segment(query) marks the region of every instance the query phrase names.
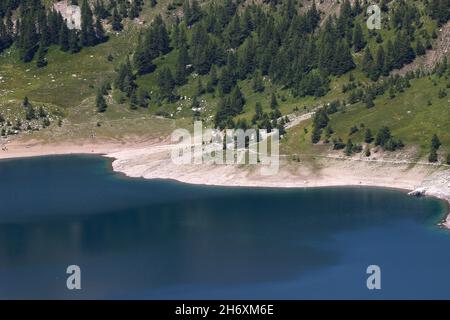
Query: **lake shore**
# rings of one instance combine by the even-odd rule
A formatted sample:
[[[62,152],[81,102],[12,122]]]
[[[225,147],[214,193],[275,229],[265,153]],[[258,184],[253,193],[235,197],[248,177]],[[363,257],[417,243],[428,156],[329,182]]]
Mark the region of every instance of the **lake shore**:
[[[101,155],[112,159],[112,169],[129,177],[151,179],[170,179],[186,183],[220,186],[292,188],[334,187],[345,186],[364,186],[400,189],[406,191],[420,190],[423,195],[435,197],[450,202],[450,170],[444,170],[434,166],[420,164],[413,166],[409,164],[388,164],[375,162],[355,161],[337,158],[318,158],[313,161],[295,161],[281,160],[280,167],[276,174],[265,176],[260,173],[261,165],[248,166],[240,165],[197,165],[193,164],[181,165],[174,164],[170,157],[171,151],[174,146],[168,143],[154,140],[134,143],[121,141],[89,142],[74,144],[42,144],[36,141],[22,142],[14,142],[7,145],[7,150],[0,151],[0,159],[8,159],[41,156],[83,154]],[[450,213],[441,225],[450,229]]]

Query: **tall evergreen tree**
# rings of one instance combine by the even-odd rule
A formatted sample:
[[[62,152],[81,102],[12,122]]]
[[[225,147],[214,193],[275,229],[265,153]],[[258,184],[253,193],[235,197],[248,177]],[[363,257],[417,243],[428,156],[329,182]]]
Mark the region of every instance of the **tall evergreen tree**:
[[[61,28],[59,34],[59,45],[61,50],[65,52],[69,50],[69,30],[66,24],[64,22],[62,25],[61,23]]]
[[[70,53],[76,53],[80,51],[81,50],[79,42],[79,39],[77,31],[73,29],[74,30],[69,30],[69,41],[68,39],[69,49]]]
[[[157,81],[159,87],[160,95],[163,99],[167,99],[171,102],[174,97],[173,91],[175,87],[175,83],[173,78],[172,73],[168,67],[163,67],[159,72],[158,74]]]
[[[355,52],[358,52],[362,50],[366,45],[366,41],[365,41],[361,26],[359,23],[357,23],[354,29],[353,38],[353,44]]]
[[[120,31],[123,29],[122,20],[121,16],[120,16],[118,11],[117,8],[114,8],[114,9],[112,17],[112,29],[115,31]]]
[[[187,82],[186,81],[186,77],[188,74],[187,65],[188,67],[189,61],[188,51],[186,47],[187,46],[182,46],[179,51],[179,52],[175,68],[175,83],[178,85],[182,85]]]
[[[20,52],[20,57],[23,62],[28,62],[32,60],[38,48],[38,40],[39,38],[36,29],[35,23],[33,17],[30,13],[26,13],[20,25],[21,29],[20,34],[19,44]]]
[[[83,0],[81,8],[81,42],[82,46],[92,46],[96,44],[96,35],[94,27],[93,18],[93,14],[89,4],[87,0]]]
[[[38,68],[42,68],[46,66],[47,65],[47,61],[45,57],[46,51],[46,49],[43,42],[41,40],[40,45],[37,54],[37,58],[36,65]]]
[[[98,112],[101,113],[105,112],[107,108],[107,105],[103,95],[101,91],[100,90],[97,92],[96,101],[96,107]]]

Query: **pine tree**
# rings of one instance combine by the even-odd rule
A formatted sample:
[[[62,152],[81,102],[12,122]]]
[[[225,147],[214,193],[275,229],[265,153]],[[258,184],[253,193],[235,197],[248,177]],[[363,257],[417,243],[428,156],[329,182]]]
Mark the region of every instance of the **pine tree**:
[[[338,75],[342,75],[355,68],[356,66],[353,60],[348,44],[344,41],[339,41],[339,42],[336,49],[335,62],[335,67],[333,71],[333,74]]]
[[[426,50],[422,43],[423,42],[419,39],[418,38],[416,45],[416,47],[415,52],[417,56],[421,56],[425,54],[426,52]]]
[[[364,100],[366,107],[370,109],[371,108],[375,107],[374,100],[374,98],[372,94],[371,93],[367,93],[365,96]]]
[[[212,85],[212,86],[216,86],[218,83],[217,73],[217,69],[215,65],[212,65],[210,72],[210,81]]]
[[[66,24],[64,22],[61,26],[61,28],[59,34],[59,42],[60,50],[64,51],[65,52],[69,50],[69,30]]]
[[[25,109],[26,108],[30,107],[30,105],[29,100],[27,96],[25,96],[23,100],[22,105]]]
[[[139,39],[137,48],[133,58],[134,60],[133,62],[138,74],[141,75],[153,72],[154,71],[156,67],[153,62],[154,56],[149,51],[149,47],[144,44],[146,43],[142,40],[142,36],[140,36]]]
[[[233,89],[230,95],[230,109],[231,109],[233,113],[231,114],[236,115],[240,113],[241,113],[245,104],[245,99],[242,93],[239,88],[240,87],[236,85]]]
[[[438,157],[437,150],[433,148],[431,148],[428,160],[430,161],[428,162],[434,163],[438,161]]]
[[[144,89],[140,88],[138,88],[137,92],[136,96],[137,94],[138,105],[143,108],[147,108],[148,107],[148,103],[147,99],[149,98],[148,94]]]
[[[270,105],[271,109],[277,109],[278,107],[278,102],[274,93],[272,93],[271,97],[271,101]]]
[[[253,80],[252,87],[255,92],[259,92],[260,93],[264,91],[265,90],[262,77],[260,71],[256,71],[254,75]]]
[[[96,44],[96,35],[93,22],[93,14],[87,0],[83,0],[81,8],[81,42],[82,46],[92,46]]]
[[[26,108],[26,120],[29,121],[37,118],[36,117],[36,116],[34,108],[30,105]],[[0,123],[2,122],[0,118]]]
[[[211,39],[203,25],[204,24],[196,24],[193,28],[192,35],[190,53],[193,65],[196,71],[200,74],[207,74],[209,71],[211,66],[216,60],[215,56],[216,48],[214,43]]]
[[[112,19],[112,29],[115,31],[120,31],[123,29],[122,20],[122,19],[118,12],[117,8],[114,8]]]
[[[96,101],[96,107],[98,112],[101,113],[105,112],[107,108],[107,105],[105,100],[100,90],[97,92]]]
[[[197,80],[196,91],[196,96],[200,96],[204,94],[205,92],[205,88],[204,90],[203,84],[200,77],[199,76]]]
[[[134,90],[131,94],[130,99],[130,109],[132,110],[136,110],[138,107],[138,99],[135,91]]]
[[[440,140],[436,134],[434,134],[431,141],[431,148],[438,150],[440,148],[441,144]]]
[[[373,142],[373,137],[372,133],[370,129],[366,129],[365,132],[365,142],[369,144]]]
[[[43,43],[44,42],[41,42],[37,53],[37,58],[36,65],[38,68],[42,68],[46,66],[47,65],[47,61],[45,57],[46,51],[46,49]]]
[[[95,35],[96,39],[95,42],[96,44],[105,42],[107,39],[106,34],[105,36],[105,31],[102,25],[100,18],[97,18],[95,24]]]
[[[131,64],[128,57],[127,58],[125,62],[126,63],[121,64],[119,68],[117,77],[115,83],[116,87],[123,92],[125,92],[129,98],[136,87],[135,78],[135,77],[132,71]]]
[[[355,27],[354,29],[353,38],[353,44],[355,52],[359,52],[360,51],[366,46],[366,42],[363,35],[361,26],[358,22]]]
[[[47,20],[47,16],[44,10],[43,10],[39,12],[38,19],[39,32],[40,42],[41,43],[46,47],[50,45],[50,38],[48,24]]]
[[[69,49],[70,53],[76,53],[80,51],[81,49],[79,43],[79,39],[76,30],[69,30],[69,39],[68,41],[69,45]]]
[[[351,139],[348,139],[345,149],[345,151],[344,151],[346,155],[347,156],[351,156],[353,152],[353,148],[354,146]]]
[[[133,1],[130,9],[128,18],[131,20],[132,20],[138,17],[139,15],[139,9],[137,3],[138,3],[137,1]]]
[[[38,48],[38,35],[36,29],[35,22],[31,14],[28,13],[24,18],[20,26],[21,29],[20,34],[19,44],[20,50],[20,59],[24,62],[30,62],[33,58]]]
[[[366,74],[370,76],[372,74],[374,61],[369,47],[368,46],[365,50],[362,60],[361,65],[362,69]]]
[[[371,71],[371,78],[373,81],[377,81],[380,76],[385,68],[385,54],[384,50],[382,46],[379,46],[377,53],[376,60]]]
[[[166,98],[170,101],[172,101],[174,95],[173,94],[173,90],[175,87],[175,83],[170,70],[168,67],[164,67],[159,71],[157,79],[161,98],[166,99]]]
[[[219,86],[221,94],[226,94],[230,93],[235,83],[232,70],[229,66],[224,66],[221,72],[221,73],[219,81]]]
[[[187,66],[189,63],[189,59],[187,47],[183,46],[180,48],[175,68],[175,83],[178,85],[182,85],[186,83],[186,77],[188,74]]]
[[[252,123],[255,124],[256,124],[256,122],[262,119],[263,114],[263,110],[261,104],[258,102],[256,102],[255,107],[255,115],[253,116]]]

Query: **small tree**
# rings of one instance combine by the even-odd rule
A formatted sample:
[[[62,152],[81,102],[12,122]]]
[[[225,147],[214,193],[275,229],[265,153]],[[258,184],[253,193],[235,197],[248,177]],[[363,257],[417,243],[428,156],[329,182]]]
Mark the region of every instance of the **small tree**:
[[[43,121],[43,127],[45,128],[49,126],[50,126],[50,120],[48,118],[44,118]]]
[[[41,41],[38,51],[37,56],[36,65],[38,68],[42,68],[46,66],[47,65],[47,61],[45,57],[46,51],[46,49],[42,42]]]
[[[257,92],[263,92],[265,88],[264,87],[263,80],[260,72],[258,71],[256,71],[254,76],[252,86],[254,91]]]
[[[103,96],[100,91],[97,93],[96,102],[96,107],[98,112],[101,113],[105,112],[107,108],[107,105],[105,100]]]
[[[137,95],[138,105],[141,107],[146,108],[148,107],[148,103],[147,99],[149,98],[148,94],[144,89],[140,88],[139,87],[137,91]]]
[[[47,114],[42,106],[40,106],[38,112],[39,117],[42,118],[46,117],[47,115]]]
[[[437,150],[433,148],[432,148],[430,152],[429,158],[429,162],[430,162],[434,163],[438,161],[438,159]]]
[[[314,126],[311,138],[311,140],[313,144],[317,144],[320,140],[322,131],[320,128]]]
[[[371,152],[370,147],[371,146],[367,145],[365,151],[365,155],[366,157],[370,157],[371,156]]]
[[[139,104],[137,96],[135,91],[134,90],[131,94],[130,99],[130,109],[135,110],[138,108],[138,104]]]
[[[35,111],[34,109],[31,105],[27,108],[26,113],[26,120],[30,121],[31,120],[36,118]]]
[[[353,144],[351,139],[349,139],[346,145],[345,149],[345,153],[347,156],[351,156],[353,151]]]
[[[447,156],[446,160],[446,164],[449,165],[450,165],[450,152]]]
[[[364,100],[366,107],[370,109],[371,108],[375,107],[374,101],[373,100],[373,96],[371,94],[367,94]]]
[[[23,102],[23,106],[24,108],[28,108],[30,105],[29,100],[27,96],[25,96]]]
[[[274,93],[272,93],[271,98],[271,102],[270,106],[272,109],[276,109],[278,107],[278,103],[276,97]]]
[[[371,143],[372,143],[374,139],[373,140],[373,136],[371,131],[368,127],[365,131],[365,142],[370,144]]]
[[[432,138],[431,145],[431,146],[433,149],[438,150],[440,148],[441,144],[440,140],[436,134],[434,134]]]
[[[205,92],[205,90],[202,82],[200,77],[198,77],[196,88],[196,95],[199,96],[203,95]]]
[[[121,20],[122,20],[121,17],[118,12],[117,8],[115,8],[113,12],[112,21],[112,29],[115,31],[120,31],[124,28],[123,27]]]

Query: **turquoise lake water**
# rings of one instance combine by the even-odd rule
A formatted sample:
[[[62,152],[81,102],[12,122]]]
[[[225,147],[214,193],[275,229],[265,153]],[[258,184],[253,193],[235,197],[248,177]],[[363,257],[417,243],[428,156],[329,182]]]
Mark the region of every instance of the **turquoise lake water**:
[[[97,157],[79,156],[62,156],[0,161],[0,299],[45,298],[192,299],[349,299],[415,299],[450,298],[450,232],[437,226],[447,209],[446,204],[434,199],[409,197],[402,191],[371,188],[272,189],[230,188],[188,185],[170,181],[130,179],[111,171],[109,160]],[[67,290],[66,285],[66,267],[77,264],[81,269],[81,290]],[[381,267],[381,290],[368,290],[366,269],[370,264]]]

